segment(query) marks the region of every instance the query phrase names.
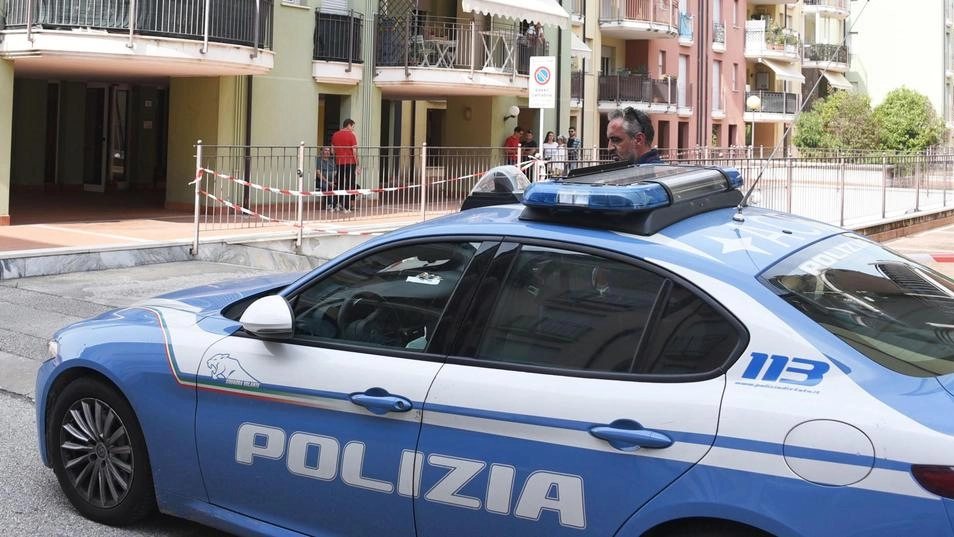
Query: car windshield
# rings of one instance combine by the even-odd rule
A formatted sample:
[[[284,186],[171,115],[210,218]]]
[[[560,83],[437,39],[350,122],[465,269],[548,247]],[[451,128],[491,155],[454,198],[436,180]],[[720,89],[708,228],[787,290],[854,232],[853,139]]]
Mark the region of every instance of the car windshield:
[[[954,373],[954,281],[924,266],[895,254],[879,245],[854,235],[840,235],[825,240],[789,256],[763,273],[763,281],[780,294],[782,298],[832,333],[872,360],[894,371],[911,376],[928,377]]]

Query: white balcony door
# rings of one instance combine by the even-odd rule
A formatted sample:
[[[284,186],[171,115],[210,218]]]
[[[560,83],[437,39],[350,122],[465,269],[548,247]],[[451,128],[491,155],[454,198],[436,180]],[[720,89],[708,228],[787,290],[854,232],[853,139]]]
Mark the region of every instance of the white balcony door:
[[[677,83],[677,90],[678,108],[686,108],[688,98],[687,94],[688,76],[688,67],[689,59],[688,55],[680,55],[679,57]]]

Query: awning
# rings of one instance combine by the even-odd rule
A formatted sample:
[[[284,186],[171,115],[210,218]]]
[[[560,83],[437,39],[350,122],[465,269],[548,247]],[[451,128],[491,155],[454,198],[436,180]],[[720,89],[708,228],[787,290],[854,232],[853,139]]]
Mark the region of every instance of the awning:
[[[571,46],[571,56],[581,58],[589,61],[592,56],[592,50],[581,38],[574,33],[571,33],[572,37]]]
[[[476,12],[489,15],[513,19],[518,21],[525,20],[568,29],[570,25],[568,12],[554,0],[462,0],[462,9],[466,12]]]
[[[824,70],[820,70],[831,86],[838,89],[848,90],[852,90],[853,86],[842,73]]]
[[[769,59],[761,59],[760,61],[762,62],[774,71],[779,79],[800,83],[804,83],[805,79],[800,70],[795,64],[785,63]]]

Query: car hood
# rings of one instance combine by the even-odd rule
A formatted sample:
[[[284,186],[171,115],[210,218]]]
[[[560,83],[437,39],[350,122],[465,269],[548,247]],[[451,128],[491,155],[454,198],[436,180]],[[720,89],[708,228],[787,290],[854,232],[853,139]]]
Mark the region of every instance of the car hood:
[[[285,287],[300,277],[303,273],[284,273],[278,274],[225,281],[176,291],[157,296],[135,304],[136,307],[160,307],[192,312],[200,316],[217,312],[226,306],[238,300],[267,291],[280,289]]]

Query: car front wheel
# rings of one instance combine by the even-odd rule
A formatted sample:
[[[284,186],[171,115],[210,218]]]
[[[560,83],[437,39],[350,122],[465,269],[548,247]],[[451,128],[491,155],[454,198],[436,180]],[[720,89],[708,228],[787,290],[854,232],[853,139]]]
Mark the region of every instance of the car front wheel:
[[[64,492],[74,507],[87,518],[105,524],[117,526],[126,525],[140,520],[155,509],[155,498],[147,451],[141,428],[128,402],[112,387],[100,380],[92,378],[80,378],[70,383],[56,396],[48,422],[47,445],[54,472]]]

